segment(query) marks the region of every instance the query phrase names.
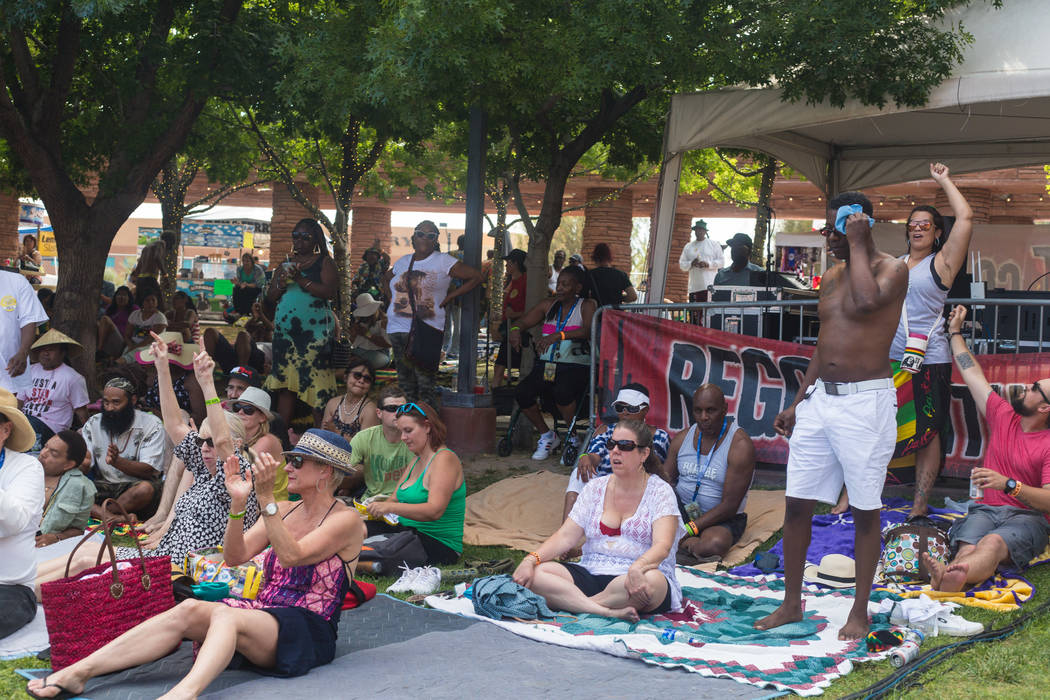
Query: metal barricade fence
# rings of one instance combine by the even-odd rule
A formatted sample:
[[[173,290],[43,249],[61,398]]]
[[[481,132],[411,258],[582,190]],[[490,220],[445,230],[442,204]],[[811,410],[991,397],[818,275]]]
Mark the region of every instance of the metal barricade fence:
[[[647,303],[602,306],[592,315],[589,408],[590,425],[595,425],[597,407],[595,403],[598,361],[600,349],[600,324],[604,311],[611,310],[635,313],[646,313],[665,319],[687,323],[692,311],[703,313],[707,322],[718,317],[720,329],[737,332],[753,329],[759,332],[743,334],[803,344],[816,344],[818,299],[797,300],[729,301],[661,304]],[[1018,354],[1024,352],[1042,352],[1050,347],[1050,300],[1042,299],[1019,300],[1013,299],[947,299],[948,306],[962,305],[968,308],[968,340],[974,354]],[[775,339],[766,334],[774,329],[776,333]]]

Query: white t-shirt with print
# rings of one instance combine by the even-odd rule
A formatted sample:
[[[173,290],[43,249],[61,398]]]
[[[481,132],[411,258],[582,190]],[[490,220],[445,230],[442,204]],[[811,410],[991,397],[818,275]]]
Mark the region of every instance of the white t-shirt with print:
[[[143,318],[141,309],[136,309],[129,314],[128,321],[128,325],[133,327],[131,338],[132,344],[138,344],[150,338],[149,331],[155,326],[161,325],[166,326],[168,322],[164,314],[159,311],[155,311],[153,315],[147,319]],[[147,329],[145,331],[139,330],[143,328]]]
[[[70,366],[64,363],[53,370],[45,370],[40,363],[32,363],[29,370],[32,383],[31,387],[18,393],[18,398],[24,402],[22,409],[27,416],[36,416],[56,433],[69,428],[72,423],[74,410],[87,405],[90,401],[87,391],[85,378]]]
[[[28,385],[28,377],[10,377],[6,370],[8,362],[18,352],[21,341],[21,328],[31,324],[35,326],[50,320],[28,281],[20,274],[0,270],[0,387],[15,393],[24,386]]]
[[[451,279],[449,272],[459,260],[446,253],[434,252],[425,259],[415,261],[409,273],[412,254],[404,256],[395,262],[392,268],[393,277],[390,282],[391,301],[387,313],[387,333],[407,333],[411,330],[412,311],[408,290],[411,282],[417,316],[433,328],[443,331],[445,322],[445,310],[439,306],[448,293]]]

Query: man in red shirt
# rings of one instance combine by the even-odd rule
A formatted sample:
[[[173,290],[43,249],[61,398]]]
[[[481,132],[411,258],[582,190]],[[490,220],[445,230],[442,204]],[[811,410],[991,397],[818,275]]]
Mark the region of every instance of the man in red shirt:
[[[987,423],[988,443],[984,465],[973,470],[972,478],[984,491],[978,503],[971,504],[967,516],[953,524],[950,534],[952,550],[957,553],[947,567],[924,553],[923,558],[931,573],[932,588],[943,591],[961,591],[965,585],[984,581],[992,575],[1000,564],[1020,569],[1048,545],[1050,500],[1050,379],[1037,380],[1009,403],[995,393],[967,347],[961,331],[967,310],[958,305],[949,317],[949,342],[956,365]]]
[[[507,262],[506,269],[507,273],[503,298],[503,313],[500,328],[501,339],[493,371],[492,387],[499,387],[504,383],[507,367],[520,369],[521,351],[510,348],[508,344],[509,327],[525,313],[527,281],[526,268],[526,251],[519,249],[515,249],[502,258]],[[528,339],[522,341],[527,344]]]

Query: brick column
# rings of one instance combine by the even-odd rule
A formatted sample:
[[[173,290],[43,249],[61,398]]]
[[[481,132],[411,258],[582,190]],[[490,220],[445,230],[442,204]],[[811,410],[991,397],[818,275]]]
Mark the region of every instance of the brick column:
[[[377,243],[379,248],[391,255],[392,243],[391,209],[387,207],[365,206],[354,206],[352,212],[352,218],[350,234],[350,263],[351,269],[356,270],[362,260],[363,252]]]
[[[691,213],[676,212],[674,220],[668,264],[668,270],[664,294],[665,298],[676,303],[683,303],[688,301],[688,272],[683,272],[678,265],[678,260],[685,245],[695,238],[691,229],[693,217]],[[656,303],[664,300],[650,300]],[[651,236],[656,234],[651,231]]]
[[[19,244],[18,230],[20,209],[20,204],[16,192],[0,191],[0,259],[15,258],[18,252]]]
[[[313,218],[313,214],[296,201],[283,183],[274,183],[272,202],[271,235],[270,240],[270,267],[274,268],[283,262],[292,249],[291,233],[296,223],[303,218]],[[310,201],[316,203],[318,199],[318,188],[306,183],[298,183],[299,188]]]
[[[579,252],[583,258],[586,267],[594,266],[590,256],[596,244],[603,242],[608,244],[611,250],[615,267],[629,274],[631,265],[630,237],[632,232],[633,196],[628,190],[597,204],[584,208],[585,221],[582,236],[582,251],[568,251],[569,255],[575,252]],[[607,195],[617,192],[617,188],[588,188],[585,195],[588,202],[596,201]]]
[[[973,223],[990,223],[992,204],[991,200],[992,194],[990,190],[982,188],[974,188],[960,187],[959,189],[973,211]],[[954,215],[952,208],[948,204],[947,198],[943,191],[939,191],[933,205],[944,215]]]

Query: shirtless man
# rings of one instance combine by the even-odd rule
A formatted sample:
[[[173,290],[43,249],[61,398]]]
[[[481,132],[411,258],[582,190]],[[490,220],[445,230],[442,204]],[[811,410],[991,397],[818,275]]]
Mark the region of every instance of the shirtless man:
[[[775,418],[776,432],[790,437],[784,530],[785,600],[772,614],[753,624],[758,629],[769,629],[803,619],[801,592],[803,568],[811,536],[811,521],[816,501],[835,504],[844,483],[848,488],[855,525],[856,598],[846,623],[839,631],[839,639],[860,639],[868,634],[867,604],[880,548],[879,514],[883,484],[896,439],[896,395],[887,353],[895,333],[907,288],[908,270],[904,262],[876,249],[870,232],[871,203],[862,193],[846,192],[830,200],[824,232],[830,252],[845,263],[829,270],[822,281],[818,311],[821,324],[816,349],[794,403]],[[844,224],[845,234],[834,227],[838,208],[859,203],[864,213],[850,215]]]

